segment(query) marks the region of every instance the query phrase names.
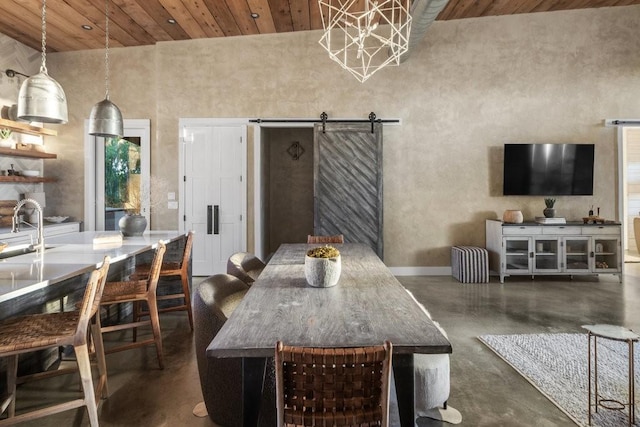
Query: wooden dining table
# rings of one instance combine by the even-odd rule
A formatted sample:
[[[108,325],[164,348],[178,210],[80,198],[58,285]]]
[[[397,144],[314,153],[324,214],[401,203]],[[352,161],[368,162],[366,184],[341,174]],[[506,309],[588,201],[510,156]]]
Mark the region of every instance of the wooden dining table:
[[[363,244],[347,243],[334,245],[341,253],[342,270],[338,285],[328,288],[315,288],[308,285],[304,273],[305,252],[316,245],[300,244],[283,244],[279,248],[241,302],[207,348],[207,357],[237,357],[243,359],[243,426],[257,426],[260,397],[256,383],[262,381],[261,374],[267,357],[273,357],[277,340],[289,345],[315,347],[350,347],[378,345],[389,339],[393,346],[393,368],[401,426],[414,426],[413,355],[417,353],[430,354],[452,353],[451,344],[414,298],[400,283],[369,246]]]

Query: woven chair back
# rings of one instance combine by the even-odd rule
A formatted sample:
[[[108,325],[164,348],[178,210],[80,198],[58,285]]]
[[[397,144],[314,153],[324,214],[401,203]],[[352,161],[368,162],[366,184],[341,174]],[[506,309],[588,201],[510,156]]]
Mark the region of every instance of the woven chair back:
[[[182,259],[180,263],[180,268],[182,268],[186,266],[188,266],[190,257],[191,257],[192,246],[193,246],[194,233],[193,231],[189,231],[187,235],[187,239],[185,245]]]
[[[147,289],[149,293],[155,294],[156,292],[163,260],[166,249],[166,244],[159,240],[149,272],[148,280],[147,285]]]
[[[92,272],[88,281],[80,308],[80,313],[76,335],[78,338],[87,334],[90,319],[97,313],[104,289],[107,277],[110,261],[110,256],[105,256],[101,267]]]
[[[311,348],[287,346],[278,341],[276,348],[275,360],[276,366],[276,387],[279,427],[292,425],[299,426],[388,426],[389,385],[392,347],[390,342],[377,346],[349,348]]]
[[[308,235],[307,242],[309,244],[327,244],[331,243],[340,244],[344,243],[344,237],[341,233],[340,235],[326,236],[320,236]]]

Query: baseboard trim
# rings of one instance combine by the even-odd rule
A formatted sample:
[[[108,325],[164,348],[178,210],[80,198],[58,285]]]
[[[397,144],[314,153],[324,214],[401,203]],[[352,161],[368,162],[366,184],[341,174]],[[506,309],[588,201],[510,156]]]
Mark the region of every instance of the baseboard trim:
[[[452,268],[444,266],[445,267],[388,267],[394,276],[451,276],[452,272]]]

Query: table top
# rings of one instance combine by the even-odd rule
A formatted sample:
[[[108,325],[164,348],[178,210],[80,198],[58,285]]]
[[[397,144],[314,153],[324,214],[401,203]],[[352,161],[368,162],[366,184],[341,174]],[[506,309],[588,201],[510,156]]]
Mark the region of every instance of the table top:
[[[273,355],[276,341],[280,340],[289,345],[324,347],[350,347],[382,344],[387,339],[394,345],[394,353],[452,353],[451,344],[412,296],[398,281],[370,247],[363,244],[333,244],[341,253],[342,271],[338,285],[328,288],[315,288],[308,285],[304,275],[304,257],[307,249],[318,245],[298,244],[282,244],[239,305],[207,348],[207,355],[214,357],[268,357]]]
[[[582,325],[582,329],[583,328],[587,330],[592,334],[597,336],[614,340],[623,341],[636,341],[640,340],[640,336],[629,329],[622,326],[617,325],[603,324],[596,324],[594,325]]]
[[[106,245],[93,243],[93,239],[97,236],[104,235],[104,232],[87,231],[52,237],[45,238],[45,244],[48,248],[41,254],[31,253],[0,260],[0,303],[6,302],[18,297],[90,271],[100,265],[106,255],[110,256],[113,263],[139,254],[155,247],[160,240],[166,243],[181,238],[184,234],[177,231],[148,231],[141,236],[125,237],[121,244]]]

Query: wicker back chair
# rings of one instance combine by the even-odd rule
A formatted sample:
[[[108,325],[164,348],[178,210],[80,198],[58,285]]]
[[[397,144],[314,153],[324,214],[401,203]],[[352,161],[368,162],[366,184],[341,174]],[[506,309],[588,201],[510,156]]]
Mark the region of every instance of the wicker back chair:
[[[160,272],[160,278],[173,277],[180,277],[182,286],[182,292],[163,295],[157,295],[157,301],[181,299],[184,300],[182,304],[165,307],[157,309],[159,313],[175,311],[187,311],[190,326],[193,331],[193,317],[190,296],[190,288],[189,265],[193,243],[194,232],[189,230],[186,240],[182,257],[180,261],[163,261]],[[151,264],[141,264],[136,266],[135,273],[138,276],[148,276],[149,272],[151,268]],[[147,311],[140,311],[136,316],[143,316],[151,314]],[[161,280],[159,286],[163,285]]]
[[[163,257],[167,246],[159,240],[148,276],[143,278],[133,275],[130,281],[112,282],[107,282],[100,305],[111,305],[125,303],[134,303],[134,318],[132,322],[115,324],[110,326],[101,326],[101,333],[105,333],[127,329],[133,329],[134,333],[133,342],[105,349],[106,354],[152,344],[155,344],[160,369],[164,368],[161,332],[157,306],[156,293]],[[139,326],[151,325],[153,337],[137,342],[135,334]],[[146,302],[149,308],[150,319],[141,321],[136,319],[135,312],[138,308],[138,304]]]
[[[287,346],[281,342],[277,343],[275,352],[277,411],[278,427],[289,426],[380,426],[387,427],[389,415],[389,392],[392,345],[387,341],[384,345],[352,348],[311,348]]]
[[[254,254],[246,252],[239,252],[231,255],[228,260],[227,265],[227,274],[231,274],[249,285],[251,285],[258,278],[265,266],[265,264],[257,257]]]
[[[96,314],[105,284],[110,258],[105,256],[102,266],[91,273],[79,311],[46,313],[9,318],[0,323],[0,357],[7,357],[7,396],[1,403],[2,412],[7,411],[7,418],[0,421],[0,426],[10,425],[80,407],[86,405],[91,426],[98,427],[97,400],[96,395],[107,398],[106,375],[106,366],[99,328],[91,328],[98,362],[99,382],[96,394],[93,384],[88,344],[88,336],[90,321]],[[15,407],[18,358],[21,354],[69,345],[74,346],[84,397],[16,415]],[[45,371],[42,376],[50,376]]]
[[[331,243],[340,244],[344,243],[344,236],[341,234],[337,235],[329,236],[320,236],[308,235],[307,240],[307,244],[329,244]]]

